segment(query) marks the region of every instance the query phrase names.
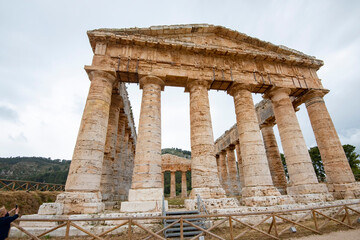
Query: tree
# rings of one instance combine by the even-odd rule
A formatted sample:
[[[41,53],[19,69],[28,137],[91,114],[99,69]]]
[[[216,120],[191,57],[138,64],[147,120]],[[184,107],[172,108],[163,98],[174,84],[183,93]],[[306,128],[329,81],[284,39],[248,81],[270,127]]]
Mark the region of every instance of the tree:
[[[322,160],[321,161],[321,156],[318,148],[317,146],[309,149],[309,154],[311,158],[314,169],[319,182],[323,182],[326,180],[326,176]]]
[[[343,147],[344,151],[350,166],[355,176],[356,180],[360,180],[360,168],[359,163],[360,165],[360,158],[359,160],[360,155],[355,152],[355,146],[348,144],[344,144]]]

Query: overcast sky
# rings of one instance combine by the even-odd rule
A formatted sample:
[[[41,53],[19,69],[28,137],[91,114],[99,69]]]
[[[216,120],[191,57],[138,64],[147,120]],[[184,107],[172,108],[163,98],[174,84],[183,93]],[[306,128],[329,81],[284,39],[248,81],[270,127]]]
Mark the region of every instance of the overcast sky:
[[[84,64],[90,66],[93,54],[86,34],[87,30],[102,28],[148,27],[154,25],[205,23],[223,26],[272,43],[289,47],[324,60],[325,65],[317,72],[325,87],[331,90],[325,99],[329,111],[343,144],[352,144],[360,148],[360,13],[360,1],[333,1],[329,0],[291,1],[198,1],[194,0],[186,1],[63,1],[15,1],[0,0],[0,156],[39,156],[63,159],[71,159],[90,82],[83,68]],[[176,147],[190,150],[189,101],[188,93],[184,93],[184,89],[167,87],[162,94],[162,147]],[[234,103],[231,97],[223,92],[210,91],[210,104],[215,139],[235,123]],[[303,105],[297,115],[307,144],[310,148],[316,144],[305,106]],[[136,85],[129,85],[129,93],[137,127],[141,100],[141,92]],[[262,96],[254,96],[254,102],[260,101]]]

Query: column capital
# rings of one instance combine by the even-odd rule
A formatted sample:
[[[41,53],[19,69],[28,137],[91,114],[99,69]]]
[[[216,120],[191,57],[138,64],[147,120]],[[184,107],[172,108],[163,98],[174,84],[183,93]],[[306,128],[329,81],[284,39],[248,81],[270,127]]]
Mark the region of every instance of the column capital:
[[[196,79],[189,79],[187,82],[186,89],[185,87],[185,92],[190,92],[193,88],[194,87],[198,86],[202,86],[206,88],[208,91],[210,88],[210,82],[206,80]]]
[[[231,144],[227,147],[226,146],[226,151],[231,151],[235,149],[235,145]]]
[[[268,127],[272,127],[271,128],[275,125],[275,121],[266,121],[259,125],[260,127],[260,129]]]
[[[263,96],[263,98],[267,98],[272,100],[274,98],[280,97],[285,95],[289,97],[290,93],[291,93],[291,89],[287,88],[277,87],[271,87]]]
[[[98,78],[103,79],[110,82],[112,84],[114,83],[116,79],[116,75],[114,73],[100,70],[92,70],[87,72],[90,80],[91,81]]]
[[[324,96],[330,91],[328,90],[311,90],[309,91],[301,97],[301,102],[304,102],[306,105],[311,104],[312,101],[316,99],[318,100],[321,99],[322,101],[323,96]]]
[[[146,84],[156,84],[160,86],[162,91],[164,90],[165,83],[164,82],[161,78],[155,76],[150,75],[142,77],[139,81],[140,85],[140,89],[143,89],[143,86]]]
[[[254,90],[255,86],[250,84],[246,84],[234,83],[227,92],[229,95],[234,96],[238,91],[242,90],[246,90],[252,92]]]

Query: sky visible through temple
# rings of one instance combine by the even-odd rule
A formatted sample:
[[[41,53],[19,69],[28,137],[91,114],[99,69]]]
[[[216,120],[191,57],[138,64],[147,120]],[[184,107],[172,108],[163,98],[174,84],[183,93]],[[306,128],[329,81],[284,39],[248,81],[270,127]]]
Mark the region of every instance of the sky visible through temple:
[[[205,23],[223,26],[272,43],[289,47],[324,60],[325,65],[317,72],[324,86],[331,92],[324,98],[342,143],[355,145],[360,153],[360,26],[360,1],[334,1],[330,0],[306,1],[273,1],[269,0],[241,1],[102,1],[24,1],[0,1],[0,156],[41,156],[56,159],[71,159],[90,83],[82,66],[91,64],[93,54],[85,31],[100,28],[146,27],[160,25]],[[162,95],[162,148],[174,147],[190,150],[190,132],[189,95],[181,88],[166,87]],[[235,115],[233,99],[224,92],[218,92],[211,90],[209,95],[214,136],[215,140],[235,123]],[[308,147],[316,146],[316,142],[304,104],[297,115]],[[134,114],[136,127],[138,126],[141,96],[139,88],[136,84],[127,86]],[[254,95],[254,103],[262,99],[260,95]],[[277,143],[281,145],[276,126]]]

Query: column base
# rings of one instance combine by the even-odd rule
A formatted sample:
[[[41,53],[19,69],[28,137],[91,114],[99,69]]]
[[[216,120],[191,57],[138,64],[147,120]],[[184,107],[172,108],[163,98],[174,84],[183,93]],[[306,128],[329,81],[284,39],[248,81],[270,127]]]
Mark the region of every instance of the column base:
[[[327,187],[326,184],[322,183],[317,183],[313,184],[306,184],[290,186],[287,189],[287,191],[288,195],[292,196],[297,203],[301,203],[322,202],[330,201],[334,200],[334,197],[329,192]]]
[[[162,199],[163,201],[163,189],[161,188],[150,188],[146,189],[130,189],[129,192],[128,201],[124,202],[121,203],[121,207],[120,211],[123,212],[161,212],[162,210],[163,204]],[[168,204],[166,200],[165,202],[165,210],[169,209],[168,208]]]
[[[255,197],[274,196],[279,196],[281,195],[279,191],[273,186],[254,186],[250,187],[246,187],[242,188],[242,196],[243,198],[248,197]]]
[[[202,188],[193,188],[189,196],[190,199],[196,199],[196,196],[199,195],[203,200],[206,199],[211,199],[226,198],[226,194],[223,188],[219,187],[209,188],[210,187],[206,187]]]
[[[297,195],[316,194],[328,194],[329,192],[327,187],[326,184],[322,183],[315,183],[313,184],[305,184],[288,186],[287,189],[287,194],[290,195]]]
[[[335,199],[353,199],[360,198],[360,183],[358,182],[354,182],[350,183],[344,183],[340,184],[336,183],[331,183],[327,184],[328,189],[330,193],[332,193]]]
[[[215,199],[210,198],[206,199],[202,199],[202,201],[204,204],[207,210],[221,209],[238,208],[240,205],[237,199],[235,198],[217,198]],[[196,210],[197,208],[197,199],[186,199],[184,203],[185,204],[185,208],[189,210]]]
[[[102,202],[101,193],[99,192],[65,192],[58,195],[55,203],[49,204],[43,204],[39,209],[39,214],[50,214],[54,212],[58,215],[65,214],[65,215],[74,214],[87,214],[100,213],[104,211],[106,205]]]
[[[273,186],[258,186],[254,187],[244,187],[242,190],[242,198],[241,202],[246,206],[271,206],[276,205],[293,204],[295,203],[294,199],[290,196],[285,195],[281,195],[277,188]]]

